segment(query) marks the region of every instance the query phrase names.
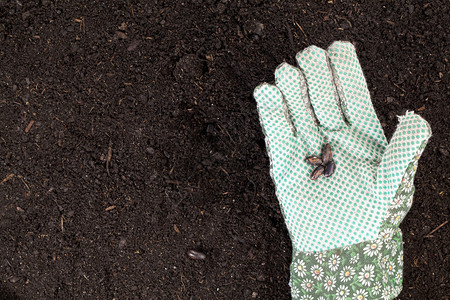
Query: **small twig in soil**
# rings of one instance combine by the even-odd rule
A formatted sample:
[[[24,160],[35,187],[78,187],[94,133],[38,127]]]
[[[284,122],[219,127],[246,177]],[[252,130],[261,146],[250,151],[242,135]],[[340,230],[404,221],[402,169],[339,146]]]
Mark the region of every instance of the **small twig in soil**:
[[[10,174],[8,175],[4,178],[0,184],[1,185],[2,185],[8,181],[8,180],[12,179],[15,175],[14,174]]]
[[[295,21],[295,23],[297,26],[301,31],[305,37],[305,39],[308,43],[308,38],[305,32],[298,22]]]
[[[449,221],[449,220],[446,221],[437,227],[424,237],[427,238],[434,237],[431,235],[441,228],[446,225]]]
[[[109,164],[111,160],[112,156],[112,144],[111,139],[109,143],[107,158],[106,161],[106,168],[108,175],[109,177],[110,175],[109,168]]]
[[[228,176],[229,176],[229,173],[222,167],[218,167]]]
[[[230,139],[235,145],[236,143],[233,139],[229,133],[226,128],[222,128],[218,123],[218,126],[222,133],[226,133]]]
[[[31,120],[25,130],[25,133],[28,133],[31,128],[35,122],[34,120]]]
[[[116,207],[117,206],[113,205],[108,207],[104,210],[106,211],[109,211],[115,209]]]
[[[405,93],[406,93],[406,90],[401,87],[395,83],[393,83],[394,86],[401,90]]]
[[[20,175],[16,176],[20,179],[21,179],[21,180],[26,187],[30,192],[31,189],[30,188],[23,178],[24,177]]]

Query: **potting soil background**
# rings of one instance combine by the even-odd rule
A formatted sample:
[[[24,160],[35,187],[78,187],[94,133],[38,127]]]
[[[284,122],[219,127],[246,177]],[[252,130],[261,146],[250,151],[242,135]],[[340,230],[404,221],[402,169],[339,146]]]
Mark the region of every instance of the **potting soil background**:
[[[273,70],[283,61],[293,64],[296,53],[312,44],[326,48],[334,40],[347,40],[354,43],[370,89],[374,106],[388,139],[393,135],[398,115],[413,109],[431,124],[433,135],[420,163],[415,182],[416,192],[413,206],[402,225],[405,244],[404,288],[398,299],[448,299],[449,291],[449,159],[449,3],[445,1],[360,1],[358,5],[349,1],[138,1],[0,0],[0,299],[290,299],[288,281],[291,246],[269,174],[269,162],[252,92],[261,81],[273,82]],[[205,260],[191,260],[186,253],[193,249],[206,254]]]

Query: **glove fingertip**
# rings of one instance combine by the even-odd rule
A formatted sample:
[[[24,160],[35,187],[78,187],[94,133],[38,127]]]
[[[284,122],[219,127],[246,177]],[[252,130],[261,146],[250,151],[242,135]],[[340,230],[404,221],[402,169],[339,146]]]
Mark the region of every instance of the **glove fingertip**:
[[[282,98],[281,97],[281,93],[278,88],[274,85],[264,82],[259,85],[254,89],[253,96],[256,101],[259,105],[268,105],[272,98],[275,102],[279,101],[274,99]]]
[[[404,115],[399,117],[399,123],[395,132],[383,156],[377,177],[378,184],[387,200],[392,198],[396,192],[399,185],[411,161],[418,159],[426,144],[431,135],[431,129],[429,124],[420,116],[412,112],[408,112]]]
[[[422,142],[427,140],[431,137],[432,133],[431,127],[429,123],[422,117],[420,115],[416,114],[412,111],[408,111],[402,116],[398,116],[399,122],[397,127],[397,131],[399,131],[399,135],[404,136],[417,142],[415,143],[419,145],[423,143]]]

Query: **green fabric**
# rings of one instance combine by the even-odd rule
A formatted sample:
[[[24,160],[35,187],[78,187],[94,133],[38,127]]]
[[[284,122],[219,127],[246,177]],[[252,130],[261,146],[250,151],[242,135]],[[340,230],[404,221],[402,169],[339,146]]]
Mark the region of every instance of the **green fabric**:
[[[418,160],[431,134],[431,129],[426,121],[411,111],[399,117],[399,125],[388,145],[371,102],[366,82],[353,45],[347,42],[335,42],[326,50],[311,46],[296,55],[298,67],[282,63],[275,72],[275,84],[262,84],[256,88],[254,93],[270,159],[270,169],[280,207],[293,244],[290,285],[293,299],[393,299],[402,289],[403,245],[401,232],[398,226],[410,208],[414,191],[413,182]],[[320,176],[316,181],[309,177],[315,167],[306,163],[305,158],[312,155],[320,157],[322,148],[327,143],[331,145],[336,169],[331,177]]]
[[[323,251],[376,239],[388,204],[393,198],[408,164],[422,142],[429,138],[431,131],[426,121],[411,112],[401,117],[398,129],[388,145],[373,108],[365,80],[353,44],[346,42],[334,42],[327,51],[314,46],[309,47],[296,56],[300,69],[284,63],[275,70],[276,85],[264,83],[256,88],[254,93],[271,163],[271,175],[275,184],[276,192],[296,251]],[[313,155],[320,156],[324,143],[331,144],[336,170],[330,178],[321,177],[314,182],[309,177],[314,167],[305,162],[305,157]]]
[[[350,299],[360,300],[365,299],[393,299],[399,294],[402,288],[403,272],[403,247],[402,236],[399,225],[411,207],[414,190],[413,180],[417,167],[418,160],[427,143],[423,144],[409,165],[393,201],[389,206],[388,211],[384,219],[377,239],[353,245],[320,252],[300,252],[294,251],[290,271],[290,285],[293,299],[335,299],[339,300]]]

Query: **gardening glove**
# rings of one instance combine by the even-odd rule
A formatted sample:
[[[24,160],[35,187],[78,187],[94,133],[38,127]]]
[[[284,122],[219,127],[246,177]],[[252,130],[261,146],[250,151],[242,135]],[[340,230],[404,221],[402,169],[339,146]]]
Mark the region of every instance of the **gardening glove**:
[[[290,280],[292,296],[336,298],[376,299],[382,295],[388,300],[394,297],[401,291],[402,269],[402,242],[399,224],[410,207],[414,190],[412,183],[419,157],[432,133],[428,123],[419,116],[409,111],[399,119],[399,125],[388,145],[370,99],[370,95],[353,44],[346,42],[335,42],[326,50],[311,46],[296,55],[299,68],[283,63],[275,71],[275,86],[265,83],[257,87],[254,93],[271,163],[271,176],[274,182],[277,196],[293,245],[293,257]]]

